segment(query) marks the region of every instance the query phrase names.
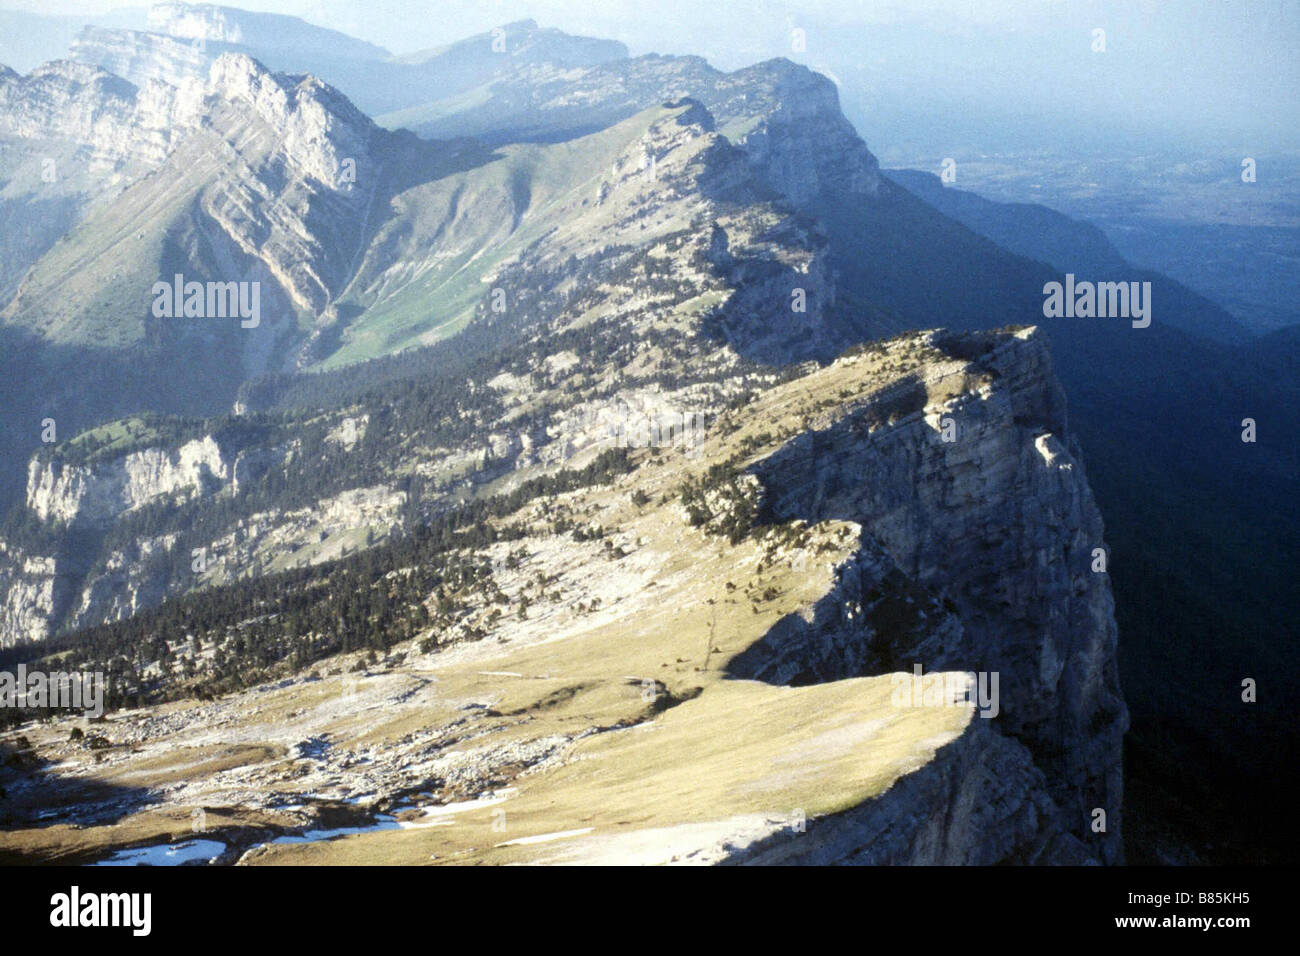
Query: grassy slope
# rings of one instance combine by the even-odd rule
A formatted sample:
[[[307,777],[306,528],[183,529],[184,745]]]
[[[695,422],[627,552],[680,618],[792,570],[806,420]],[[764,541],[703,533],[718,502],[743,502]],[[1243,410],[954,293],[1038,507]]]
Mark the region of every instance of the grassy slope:
[[[637,546],[610,571],[606,605],[594,614],[575,611],[573,597],[533,605],[527,622],[511,621],[485,640],[418,657],[387,676],[340,672],[322,679],[228,698],[229,724],[194,714],[195,730],[171,735],[102,768],[88,765],[80,783],[127,790],[186,780],[207,790],[199,799],[221,825],[284,826],[264,813],[229,805],[247,785],[294,792],[301,764],[273,741],[285,734],[325,733],[339,746],[388,749],[431,727],[447,727],[446,749],[502,748],[558,736],[573,738],[559,763],[511,778],[505,801],[390,829],[320,843],[272,845],[253,859],[259,863],[406,863],[574,859],[663,859],[675,840],[694,848],[745,826],[780,826],[800,810],[811,820],[878,796],[899,777],[924,765],[969,723],[968,708],[894,708],[887,675],[792,689],[726,678],[726,665],[787,615],[806,611],[828,591],[832,566],[856,550],[857,526],[838,521],[816,526],[805,571],[770,539],[752,538],[735,545],[684,524],[674,492],[687,473],[698,474],[769,432],[748,457],[763,458],[814,417],[837,416],[836,406],[902,377],[905,366],[865,355],[832,366],[759,396],[730,435],[715,431],[697,458],[666,449],[612,487],[574,492],[561,500]],[[0,854],[78,859],[112,846],[191,837],[187,816],[167,805],[130,814],[111,826],[77,830],[62,824],[0,835]],[[543,536],[522,543],[532,555],[521,573],[531,578],[542,550],[558,547],[564,567],[554,588],[568,592],[599,578],[603,561],[568,543]],[[27,730],[43,755],[62,747],[61,759],[90,763],[87,753],[66,746],[66,724]],[[661,681],[672,705],[658,713],[642,694],[645,679]],[[173,703],[159,710],[179,717],[203,705]],[[639,487],[657,503],[636,506],[630,496]]]
[[[372,240],[360,273],[340,302],[365,311],[344,331],[340,346],[320,367],[332,368],[447,338],[462,329],[489,288],[485,280],[551,230],[599,237],[610,216],[591,205],[596,189],[614,161],[656,121],[676,111],[656,107],[606,130],[580,139],[552,145],[517,145],[501,149],[494,160],[465,172],[429,181],[392,197],[393,215]],[[384,274],[395,253],[408,252],[415,263],[392,277]]]
[[[566,861],[638,858],[663,859],[663,851],[642,844],[669,842],[684,827],[709,823],[686,839],[697,846],[702,834],[723,833],[739,818],[789,819],[799,809],[810,818],[848,808],[883,792],[900,776],[928,763],[938,748],[961,734],[971,715],[964,709],[895,708],[890,702],[890,677],[864,678],[795,689],[725,678],[726,664],[786,615],[811,606],[830,585],[829,567],[854,551],[855,527],[832,521],[818,527],[826,553],[817,555],[816,570],[797,572],[780,560],[757,570],[765,549],[749,541],[735,547],[684,527],[673,503],[641,513],[626,500],[635,485],[657,497],[674,486],[684,463],[678,458],[658,467],[648,466],[611,491],[587,492],[577,497],[599,508],[601,523],[647,541],[655,570],[647,601],[603,626],[557,635],[543,643],[438,669],[440,697],[490,699],[498,713],[525,712],[529,738],[626,722],[633,726],[588,737],[573,745],[562,768],[520,778],[508,800],[456,813],[454,825],[377,832],[326,843],[275,846],[256,863],[377,863]],[[815,404],[846,391],[857,394],[874,363],[866,359],[828,369],[761,397],[746,418],[750,425],[711,445],[688,469],[698,474],[762,432],[793,432]],[[661,680],[672,695],[693,697],[652,719],[637,679]],[[515,842],[555,834],[567,835],[542,842]],[[504,811],[505,831],[492,827]],[[772,588],[776,597],[751,600]],[[709,655],[711,616],[715,641]]]

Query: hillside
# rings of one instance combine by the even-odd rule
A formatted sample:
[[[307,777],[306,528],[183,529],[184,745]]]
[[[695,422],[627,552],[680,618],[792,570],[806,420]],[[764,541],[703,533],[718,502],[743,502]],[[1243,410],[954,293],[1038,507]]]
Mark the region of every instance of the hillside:
[[[241,646],[280,634],[291,595],[313,593],[305,578],[243,624],[191,601],[185,635],[147,614],[134,620],[172,644],[162,664],[115,673],[114,685],[147,706],[119,712],[94,730],[107,744],[83,752],[60,723],[24,730],[31,748],[4,776],[11,814],[3,852],[25,858],[74,860],[193,835],[192,809],[203,808],[202,838],[244,862],[603,862],[1073,862],[1119,858],[1119,741],[1126,723],[1115,674],[1115,636],[1107,577],[1090,572],[1087,548],[1104,543],[1039,336],[1028,331],[980,339],[911,335],[773,385],[742,407],[723,413],[698,444],[633,451],[632,471],[494,511],[495,543],[473,527],[434,549],[477,571],[463,586],[401,592],[429,609],[429,627],[380,629],[375,649],[313,659],[301,651],[326,635],[305,631],[247,689],[225,688],[208,702],[152,703],[175,687],[202,687]],[[916,661],[930,671],[995,672],[1002,678],[996,708],[899,702],[895,676]],[[382,547],[350,572],[387,591],[409,571],[397,544],[389,571]],[[113,629],[98,629],[50,648],[87,663],[112,646]],[[987,584],[990,548],[1004,554],[998,589],[1027,598],[1013,610]],[[77,820],[33,829],[22,825],[36,792],[46,818]],[[277,835],[342,827],[354,836],[276,840]],[[1090,833],[1091,809],[1100,804],[1111,814],[1108,834]],[[941,438],[943,416],[962,423],[956,443]],[[878,474],[873,486],[846,485],[840,474]],[[984,473],[968,466],[984,457],[1002,464]],[[1038,666],[1044,655],[1061,663],[1050,676]],[[346,562],[322,566],[319,575],[343,574]],[[1008,525],[1034,547],[1006,541]],[[746,500],[757,508],[737,524]]]
[[[154,741],[159,725],[198,735],[225,787],[221,737],[195,729],[214,712],[251,735],[260,693],[310,710],[353,666],[384,672],[385,710],[467,646],[501,652],[489,669],[532,677],[553,672],[529,641],[549,585],[526,591],[514,573],[528,555],[552,555],[582,597],[558,609],[554,674],[586,674],[580,658],[610,660],[584,729],[622,726],[646,716],[612,689],[650,663],[675,665],[698,625],[653,615],[654,663],[626,649],[638,617],[611,613],[596,644],[583,567],[632,568],[641,538],[659,542],[664,576],[681,568],[713,568],[709,582],[675,581],[675,603],[715,600],[721,561],[758,562],[763,529],[803,522],[864,529],[837,557],[868,589],[880,574],[891,625],[908,624],[909,607],[941,619],[873,655],[851,630],[808,649],[801,620],[818,633],[838,583],[810,582],[774,619],[756,602],[725,634],[727,679],[688,701],[687,670],[664,682],[678,710],[723,721],[720,701],[787,713],[772,685],[797,685],[847,721],[886,719],[850,706],[917,654],[929,668],[981,669],[1003,673],[1004,710],[991,737],[1013,739],[1030,757],[1003,757],[1023,799],[1000,823],[1021,834],[1018,812],[1039,817],[1027,850],[1022,837],[980,845],[971,833],[934,843],[912,832],[919,859],[1120,860],[1119,738],[1130,698],[1129,769],[1142,783],[1125,821],[1139,820],[1139,863],[1286,856],[1287,827],[1262,841],[1252,824],[1226,822],[1234,806],[1267,804],[1278,818],[1297,739],[1283,693],[1242,706],[1242,676],[1265,675],[1276,687],[1297,676],[1284,636],[1294,619],[1300,515],[1289,485],[1296,466],[1293,335],[1254,339],[1221,307],[1169,279],[1129,265],[1095,228],[1030,203],[995,203],[912,171],[885,171],[842,113],[835,81],[779,58],[726,73],[693,56],[630,56],[617,44],[539,27],[529,20],[403,59],[295,19],[178,4],[160,6],[148,31],[87,30],[70,58],[21,75],[0,69],[0,644],[6,661],[79,654],[116,674],[120,737]],[[557,677],[534,701],[447,664],[445,679],[462,699],[585,748],[572,726],[546,723],[586,693]],[[1149,285],[1150,323],[1043,315],[1046,286],[1068,274]],[[176,276],[218,284],[257,284],[259,316],[157,316],[153,284]],[[908,740],[963,808],[991,722],[921,721],[908,731],[975,740],[953,750]],[[343,801],[366,796],[372,810],[410,797],[385,776],[380,797],[339,791],[323,814],[262,815],[283,806],[244,786],[237,800],[266,833],[327,823]],[[138,767],[124,747],[109,757],[109,792],[128,791],[105,819],[155,808],[183,774],[159,754],[158,788],[130,794]],[[313,715],[300,739],[234,755],[257,764],[362,732],[350,711]],[[908,761],[872,763],[870,787],[836,779],[822,816],[869,807]],[[56,735],[68,729],[22,730],[50,756],[74,762],[69,780],[98,779],[94,754]],[[979,425],[972,456],[957,421],[957,440],[945,442],[935,408],[951,398]],[[425,805],[495,792],[487,777],[462,790],[431,774]],[[772,806],[728,798],[766,846]],[[579,790],[562,790],[574,813],[538,819],[555,831],[582,830]],[[707,436],[703,473],[673,443]],[[644,578],[608,582],[631,610]],[[652,829],[699,823],[678,803]],[[1110,836],[1091,835],[1082,819],[1104,806]],[[576,504],[542,517],[530,510],[572,496]],[[887,391],[872,413],[856,397]],[[778,429],[780,401],[800,414]],[[1258,441],[1242,440],[1245,419],[1258,422]]]

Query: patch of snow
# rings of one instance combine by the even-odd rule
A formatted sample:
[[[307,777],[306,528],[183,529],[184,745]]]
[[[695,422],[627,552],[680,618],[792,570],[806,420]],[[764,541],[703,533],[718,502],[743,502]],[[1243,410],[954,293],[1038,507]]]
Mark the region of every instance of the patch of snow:
[[[593,831],[592,827],[573,829],[574,830],[561,831],[520,838],[496,844],[497,848],[504,847],[539,844],[584,835]]]
[[[97,866],[132,866],[137,865],[160,866],[175,866],[196,861],[210,861],[225,852],[226,846],[221,842],[210,840],[198,840],[175,844],[160,844],[144,847],[131,848],[118,851],[108,858],[90,865]]]

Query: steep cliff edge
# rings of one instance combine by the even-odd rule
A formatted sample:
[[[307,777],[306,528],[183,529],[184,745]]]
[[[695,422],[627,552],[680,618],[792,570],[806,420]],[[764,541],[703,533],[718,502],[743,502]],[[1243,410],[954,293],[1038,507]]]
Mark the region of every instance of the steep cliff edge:
[[[27,506],[40,520],[60,522],[72,526],[101,526],[162,497],[179,495],[187,497],[210,493],[230,481],[233,467],[211,435],[183,443],[174,449],[154,447],[133,452],[99,466],[64,466],[58,462],[31,461],[28,472]]]
[[[433,619],[380,663],[350,655],[322,660],[306,675],[288,661],[257,686],[213,700],[126,711],[105,725],[117,748],[91,772],[130,793],[127,822],[101,842],[167,830],[189,805],[215,807],[241,827],[212,834],[243,862],[551,862],[1118,863],[1123,702],[1115,681],[1115,635],[1107,577],[1089,566],[1102,534],[1039,334],[1024,330],[975,336],[913,335],[863,349],[769,387],[720,415],[694,446],[642,449],[634,469],[607,482],[532,498],[492,519],[502,540],[451,540],[457,567],[478,567],[478,585],[423,595]],[[180,633],[158,632],[192,671],[292,627],[274,604],[201,623],[201,653]],[[347,841],[262,844],[257,834],[317,825],[329,805],[392,816]],[[0,843],[41,859],[75,853],[84,830],[18,827]],[[41,754],[75,763],[84,759],[58,724],[28,730]],[[202,759],[237,739],[266,745],[237,769]],[[410,561],[396,551],[391,573],[381,547],[367,563],[387,595]],[[193,768],[181,786],[158,786],[178,760]],[[149,664],[138,679],[143,694],[162,673]],[[18,807],[29,783],[5,782]],[[94,817],[94,808],[72,806],[69,821]]]
[[[880,599],[882,577],[898,572],[929,591],[962,621],[956,631],[900,622],[897,608],[855,606],[870,638],[808,657],[788,636],[769,657],[763,644],[753,649],[737,671],[746,676],[779,675],[780,660],[793,654],[805,668],[798,676],[823,680],[922,664],[926,671],[958,670],[1001,675],[1000,731],[1024,743],[1045,772],[1068,830],[1082,838],[1105,863],[1122,859],[1118,830],[1122,792],[1121,742],[1128,720],[1118,683],[1117,640],[1102,523],[1066,424],[1065,403],[1041,334],[1010,335],[935,336],[933,343],[957,361],[897,387],[886,399],[897,423],[867,443],[861,439],[881,413],[878,398],[821,429],[816,426],[755,467],[774,516],[782,520],[853,520],[867,529],[871,566],[855,568],[854,593]],[[873,629],[873,611],[894,628],[890,638]],[[1096,809],[1105,812],[1106,831],[1094,834],[1091,826]],[[904,609],[912,618],[920,603]]]

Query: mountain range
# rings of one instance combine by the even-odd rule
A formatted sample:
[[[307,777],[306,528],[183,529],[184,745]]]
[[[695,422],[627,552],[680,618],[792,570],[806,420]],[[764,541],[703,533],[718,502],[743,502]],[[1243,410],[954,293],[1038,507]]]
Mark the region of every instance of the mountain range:
[[[387,844],[382,826],[337,859],[422,852],[419,822],[450,802],[496,800],[512,786],[532,837],[579,831],[580,859],[637,859],[637,841],[611,835],[633,809],[592,811],[597,792],[564,754],[595,747],[615,793],[670,785],[643,769],[699,752],[699,728],[753,708],[768,729],[700,778],[714,809],[670,801],[643,829],[685,859],[805,862],[1122,862],[1215,862],[1289,850],[1222,819],[1295,756],[1279,694],[1244,710],[1237,691],[1243,676],[1285,684],[1300,511],[1286,490],[1295,469],[1294,334],[1255,337],[1220,306],[1163,275],[1132,267],[1095,227],[1036,205],[992,202],[914,170],[883,170],[841,111],[832,80],[784,59],[723,73],[698,57],[647,55],[521,21],[440,49],[405,57],[287,17],[167,2],[150,10],[147,30],[87,26],[66,57],[23,74],[0,68],[0,415],[3,421],[0,641],[7,663],[63,656],[108,671],[117,706],[103,794],[75,782],[56,787],[60,818],[105,830],[94,851],[62,827],[34,832],[49,765],[84,753],[48,731],[11,760],[16,855],[69,860],[177,834],[159,820],[236,788],[257,794],[223,806],[223,860],[266,861],[287,850],[264,839],[331,820],[356,803],[406,823]],[[125,783],[175,734],[184,755],[212,758],[204,721],[234,721],[263,694],[297,722],[264,753],[196,775],[176,791]],[[1004,698],[996,721],[940,711],[904,721],[886,707],[885,687],[919,661],[926,670],[1000,674]],[[1095,282],[1150,283],[1153,320],[1044,317],[1044,286],[1069,274]],[[258,285],[258,321],[157,315],[153,289],[174,279]],[[458,832],[439,853],[506,861],[515,853]],[[866,784],[843,766],[844,747],[884,735]],[[418,732],[402,701],[438,711],[431,672],[459,704]],[[385,742],[365,785],[348,784],[362,734]],[[394,709],[391,724],[351,726],[357,711],[326,704],[346,689],[345,704]],[[487,673],[535,676],[535,690],[488,690]],[[461,736],[493,741],[468,762],[446,751]],[[816,816],[802,844],[775,807]],[[647,724],[670,739],[659,749],[627,736]],[[824,716],[805,728],[795,693]],[[622,440],[663,426],[672,440]],[[178,700],[195,708],[159,728]]]

